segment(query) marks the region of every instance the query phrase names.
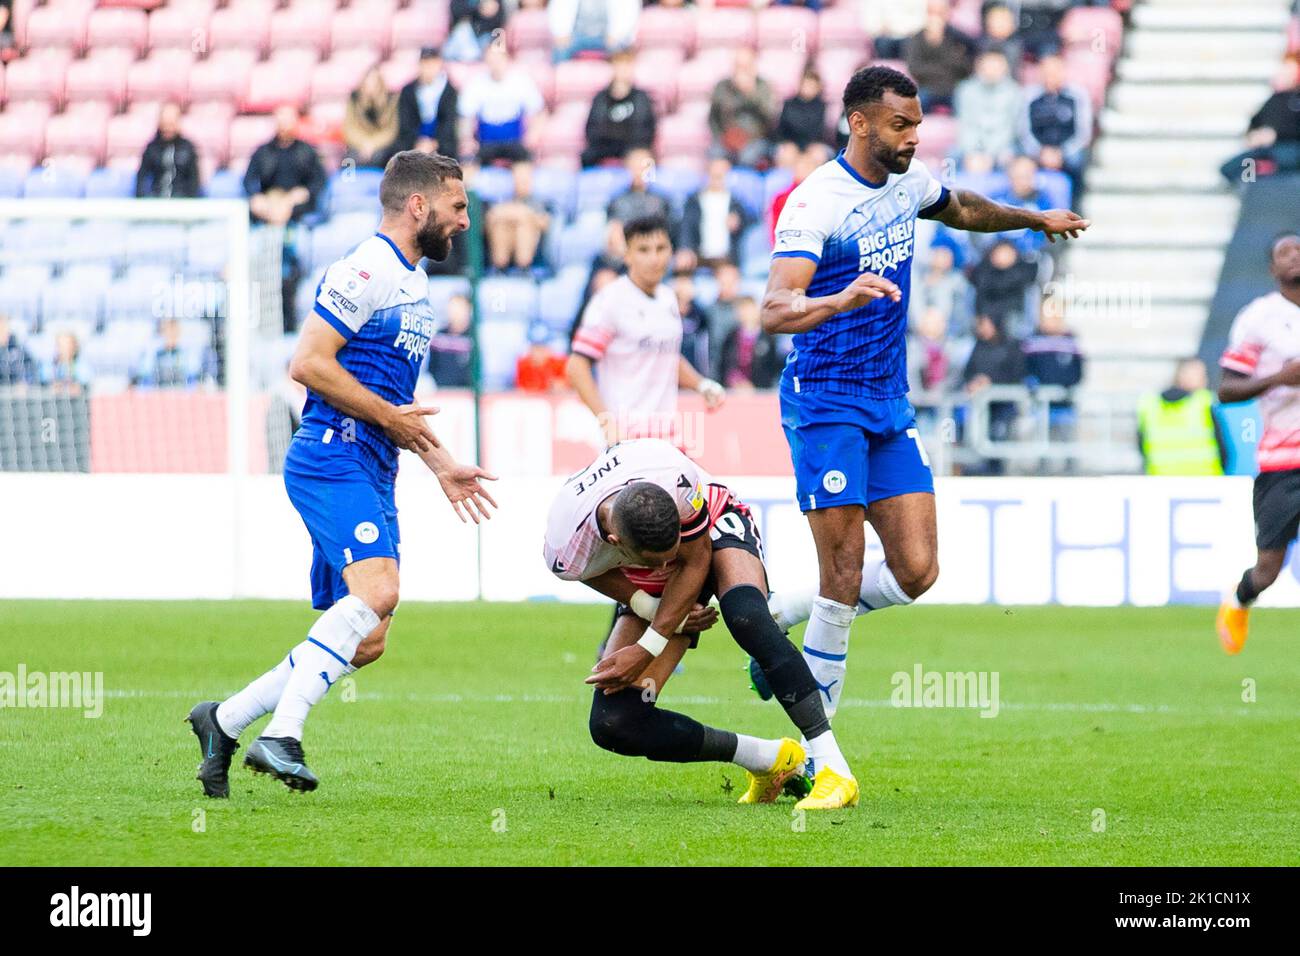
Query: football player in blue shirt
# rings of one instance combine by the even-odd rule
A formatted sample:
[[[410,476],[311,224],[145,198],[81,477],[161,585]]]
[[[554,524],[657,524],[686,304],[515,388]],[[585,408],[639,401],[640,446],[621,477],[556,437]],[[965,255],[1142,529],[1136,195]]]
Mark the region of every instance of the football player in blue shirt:
[[[306,764],[301,744],[305,716],[338,679],[377,659],[385,650],[386,636],[398,598],[399,535],[394,490],[400,448],[416,452],[434,473],[461,520],[487,518],[494,503],[478,479],[494,477],[477,467],[457,464],[423,419],[438,410],[414,404],[414,387],[436,323],[427,299],[427,274],[416,266],[421,257],[445,260],[454,235],[469,228],[468,205],[459,163],[445,156],[405,150],[389,160],[380,185],[380,230],[327,269],[290,365],[290,375],[308,389],[303,416],[284,463],[285,489],[311,535],[313,607],[323,611],[304,639],[278,665],[224,702],[201,702],[188,715],[204,756],[197,775],[209,797],[229,796],[228,768],[240,734],[257,718],[273,710],[274,717],[246,753],[245,764],[257,772],[271,774],[294,790],[314,790],[319,780]]]
[[[766,332],[795,334],[780,385],[782,424],[791,449],[799,507],[807,514],[819,560],[819,592],[808,607],[772,607],[779,624],[808,618],[803,649],[833,716],[842,690],[850,625],[857,612],[910,603],[931,587],[938,574],[936,524],[932,476],[907,395],[906,326],[916,218],[932,218],[958,229],[982,232],[1029,229],[1054,237],[1075,237],[1090,224],[1070,210],[1041,211],[1003,206],[967,190],[948,190],[915,158],[922,115],[916,84],[897,70],[879,66],[860,69],[846,85],[843,101],[851,136],[844,151],[804,179],[790,195],[778,220],[769,282],[761,310]],[[816,793],[833,806],[848,794],[829,768],[810,767]],[[881,539],[885,558],[865,565],[865,518]]]

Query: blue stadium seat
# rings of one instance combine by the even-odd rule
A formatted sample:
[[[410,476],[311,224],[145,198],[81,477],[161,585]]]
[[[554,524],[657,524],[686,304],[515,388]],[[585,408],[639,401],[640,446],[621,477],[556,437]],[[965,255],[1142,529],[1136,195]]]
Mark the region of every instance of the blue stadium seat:
[[[669,199],[675,211],[680,214],[687,199],[704,185],[705,177],[697,170],[682,166],[668,164],[655,166],[653,186],[656,191],[661,193]]]
[[[67,235],[65,249],[68,259],[80,262],[96,262],[115,265],[126,259],[126,233],[129,227],[127,222],[115,220],[88,220],[80,224]]]
[[[766,222],[760,222],[748,228],[742,237],[740,252],[742,274],[746,278],[766,278],[768,272],[771,250],[768,228]]]
[[[225,223],[215,222],[205,222],[191,225],[186,229],[186,258],[187,274],[220,274],[227,262],[228,252]]]
[[[86,180],[85,176],[75,169],[64,166],[43,166],[32,169],[25,178],[23,194],[25,198],[82,198],[85,192]]]
[[[566,220],[572,217],[576,210],[576,174],[571,170],[542,165],[534,167],[533,176],[533,191],[535,196],[550,205],[556,213],[563,216]]]
[[[734,198],[754,217],[762,218],[765,189],[763,176],[754,170],[746,168],[733,168],[728,175],[728,186]]]
[[[24,182],[27,174],[27,170],[21,170],[13,166],[0,166],[0,198],[18,198],[22,196]]]
[[[341,170],[333,174],[328,181],[325,207],[334,215],[348,212],[363,211],[373,212],[378,201],[380,183],[383,175],[383,170],[368,168],[352,168]]]
[[[790,170],[774,167],[764,175],[764,188],[763,209],[765,214],[776,196],[790,187],[793,183],[793,174]]]
[[[572,223],[553,231],[555,235],[556,250],[553,259],[557,268],[563,268],[576,265],[589,265],[604,247],[605,219],[602,213],[593,212],[584,214]]]
[[[630,174],[623,167],[595,167],[583,170],[577,176],[577,209],[579,213],[589,210],[605,210],[612,199],[628,189],[631,179]]]
[[[477,292],[477,313],[482,324],[503,321],[521,321],[527,323],[537,316],[537,287],[531,279],[505,276],[490,276],[480,281]]]
[[[135,194],[135,184],[136,174],[131,170],[119,168],[101,167],[92,171],[86,181],[85,192],[86,198],[132,198]]]
[[[218,199],[241,199],[246,198],[243,186],[243,172],[229,169],[221,169],[214,172],[208,181],[203,193],[209,198]]]
[[[455,295],[459,294],[468,298],[471,292],[469,280],[459,276],[430,276],[428,284],[428,294],[427,299],[434,311],[436,318],[440,321],[444,320],[447,302]]]
[[[579,266],[564,269],[554,278],[542,283],[539,292],[539,316],[553,330],[559,332],[567,332],[577,318],[587,278],[586,270]]]
[[[483,202],[491,204],[513,198],[514,192],[513,175],[508,168],[492,166],[484,166],[475,176],[473,188]]]
[[[374,211],[345,213],[317,226],[311,230],[310,239],[301,246],[303,252],[310,246],[310,255],[303,255],[309,262],[309,268],[326,268],[376,231],[377,221]]]
[[[114,282],[107,291],[106,306],[106,317],[110,322],[126,319],[155,319],[156,298],[160,290],[168,288],[174,281],[175,269],[167,266],[148,263],[137,263],[130,266],[125,274]]]
[[[44,282],[48,280],[48,269],[32,272],[29,267],[9,266],[0,277],[0,302],[4,303],[4,311],[13,318],[22,320],[33,326],[39,322],[41,294]]]
[[[130,224],[125,236],[125,250],[129,262],[164,263],[178,270],[185,261],[187,249],[186,227],[179,223]]]
[[[479,339],[483,389],[496,391],[514,388],[517,358],[527,349],[527,321],[512,320],[510,321],[484,322],[479,327]]]

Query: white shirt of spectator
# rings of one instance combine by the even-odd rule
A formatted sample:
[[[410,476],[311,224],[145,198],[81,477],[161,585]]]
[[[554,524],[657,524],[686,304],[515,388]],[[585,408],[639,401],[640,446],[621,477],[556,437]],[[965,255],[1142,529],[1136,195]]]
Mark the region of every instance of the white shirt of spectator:
[[[498,81],[485,71],[468,84],[458,100],[458,111],[462,117],[475,118],[489,126],[504,125],[539,112],[545,106],[542,97],[536,85],[528,74],[518,69],[511,69]]]
[[[727,220],[730,210],[731,194],[726,191],[706,191],[701,192],[698,197],[701,211],[700,228],[700,247],[697,255],[708,260],[729,257],[731,237],[727,225]]]
[[[1230,333],[1228,347],[1220,359],[1221,367],[1249,376],[1268,376],[1280,371],[1288,361],[1300,359],[1300,307],[1275,292],[1256,299],[1245,307],[1234,320]],[[1300,469],[1300,387],[1277,386],[1258,397],[1265,430],[1257,446],[1257,460],[1261,472]]]
[[[571,348],[594,362],[599,393],[608,413],[617,419],[622,437],[675,437],[682,322],[675,294],[668,286],[660,284],[652,297],[643,292],[626,274],[605,285],[590,301],[581,318]]]
[[[550,507],[543,555],[552,573],[564,580],[587,581],[615,568],[622,568],[629,579],[649,593],[658,594],[672,571],[665,569],[647,569],[631,565],[622,550],[606,542],[597,520],[597,507],[606,499],[633,482],[648,481],[666,489],[678,506],[683,541],[691,541],[707,533],[734,497],[728,488],[715,482],[707,472],[671,444],[654,438],[620,442],[599,455],[588,467],[568,478]]]

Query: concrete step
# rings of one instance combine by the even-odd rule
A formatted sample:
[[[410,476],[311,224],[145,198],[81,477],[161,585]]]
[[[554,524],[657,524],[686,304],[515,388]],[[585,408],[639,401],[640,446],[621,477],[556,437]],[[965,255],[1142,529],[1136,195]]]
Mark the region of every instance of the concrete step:
[[[1099,119],[1101,129],[1104,135],[1125,138],[1144,138],[1152,136],[1186,138],[1220,138],[1239,137],[1244,134],[1248,121],[1239,111],[1234,111],[1208,115],[1192,113],[1182,115],[1136,112],[1121,113],[1113,109],[1104,109]]]
[[[1139,222],[1130,222],[1101,219],[1094,219],[1087,233],[1090,243],[1095,246],[1121,246],[1136,249],[1170,249],[1183,250],[1206,249],[1221,249],[1231,238],[1236,224],[1217,226],[1187,221],[1180,225],[1154,226]]]
[[[1139,30],[1221,30],[1225,31],[1256,30],[1285,30],[1289,15],[1286,3],[1244,3],[1239,0],[1218,0],[1218,2],[1194,3],[1140,3],[1133,9],[1132,24]]]
[[[1090,239],[1105,223],[1136,224],[1153,229],[1182,229],[1192,226],[1204,226],[1218,230],[1235,228],[1239,212],[1239,200],[1231,194],[1190,195],[1186,194],[1158,195],[1135,200],[1133,196],[1094,190],[1087,195],[1081,213],[1095,222],[1088,234]]]
[[[1140,293],[1154,298],[1157,283],[1162,294],[1201,299],[1212,297],[1222,266],[1224,255],[1223,249],[1152,249],[1141,246],[1125,246],[1113,243],[1091,246],[1083,239],[1075,245],[1070,255],[1067,268],[1076,280],[1103,283],[1112,293],[1124,295],[1131,299],[1138,294],[1129,289],[1128,283],[1141,284]]]
[[[1129,59],[1166,61],[1176,59],[1187,59],[1199,62],[1210,62],[1222,60],[1250,60],[1265,58],[1276,64],[1281,59],[1286,47],[1285,32],[1263,31],[1196,30],[1135,30],[1125,39],[1124,56]]]
[[[1120,60],[1116,68],[1116,76],[1124,81],[1163,83],[1179,82],[1202,83],[1209,81],[1223,81],[1234,82],[1247,81],[1270,82],[1278,70],[1278,61],[1275,56],[1245,59],[1202,60],[1197,58]]]
[[[1167,388],[1172,382],[1177,360],[1185,356],[1152,357],[1135,359],[1103,353],[1087,355],[1084,385],[1090,389],[1112,392],[1131,392],[1137,394],[1147,391]]]
[[[1207,169],[1214,170],[1241,148],[1240,140],[1233,138],[1166,139],[1104,138],[1095,145],[1093,160],[1096,166],[1132,168],[1143,166],[1155,167],[1163,171],[1194,169],[1198,170]]]
[[[1173,116],[1213,116],[1234,115],[1240,118],[1240,128],[1244,130],[1248,119],[1271,94],[1270,83],[1257,81],[1192,84],[1153,82],[1127,82],[1121,80],[1111,86],[1108,95],[1109,106],[1119,113]]]
[[[1207,315],[1206,307],[1190,305],[1153,305],[1128,311],[1105,312],[1076,309],[1070,312],[1070,325],[1075,331],[1086,354],[1102,354],[1148,358],[1193,353],[1198,346]]]
[[[1087,172],[1089,190],[1124,192],[1135,194],[1176,192],[1222,192],[1227,188],[1215,167],[1191,167],[1180,170],[1166,170],[1158,168],[1117,166],[1108,168],[1092,167]]]

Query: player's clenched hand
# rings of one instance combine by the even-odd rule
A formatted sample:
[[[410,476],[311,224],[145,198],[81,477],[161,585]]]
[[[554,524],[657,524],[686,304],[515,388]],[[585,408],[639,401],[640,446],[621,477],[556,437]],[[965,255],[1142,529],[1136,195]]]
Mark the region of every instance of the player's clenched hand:
[[[849,311],[860,307],[875,299],[888,298],[896,302],[901,301],[901,292],[894,282],[872,273],[862,272],[840,293],[842,305],[839,311]]]
[[[591,675],[584,680],[586,684],[593,684],[607,695],[612,694],[631,686],[654,658],[648,650],[638,644],[632,644],[604,657],[593,667]]]
[[[418,452],[427,451],[433,448],[440,447],[437,438],[424,420],[425,416],[438,414],[439,408],[409,404],[394,408],[387,421],[383,423],[383,428],[388,437],[400,448]]]
[[[712,627],[718,621],[718,611],[710,605],[696,604],[683,622],[680,632],[689,633],[701,632]]]
[[[1087,229],[1090,225],[1090,221],[1069,210],[1056,209],[1046,211],[1042,214],[1041,221],[1036,230],[1045,234],[1050,242],[1055,242],[1055,236],[1060,236],[1064,238],[1078,238],[1079,233]]]
[[[491,516],[485,504],[495,508],[500,507],[482,485],[479,480],[498,480],[496,476],[477,466],[467,465],[458,465],[436,474],[444,492],[460,519],[465,522],[467,517],[478,524],[481,518],[489,520]]]

